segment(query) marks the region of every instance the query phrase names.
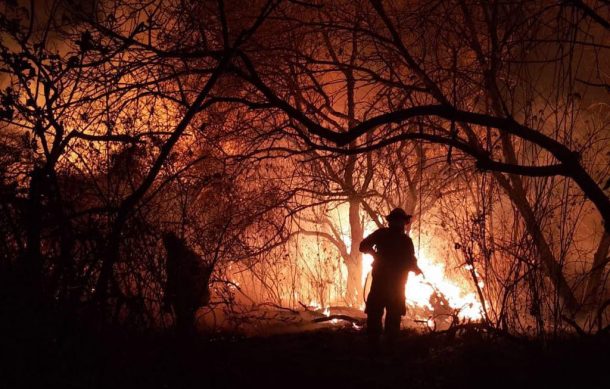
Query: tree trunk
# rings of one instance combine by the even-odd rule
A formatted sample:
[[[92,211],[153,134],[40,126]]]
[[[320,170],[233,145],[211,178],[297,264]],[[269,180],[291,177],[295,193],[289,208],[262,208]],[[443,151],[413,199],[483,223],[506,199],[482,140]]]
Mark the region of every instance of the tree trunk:
[[[20,269],[21,280],[18,281],[23,289],[26,300],[30,300],[28,304],[37,304],[41,302],[43,291],[42,276],[43,261],[41,243],[42,225],[42,199],[45,182],[45,174],[43,168],[35,167],[32,172],[25,215],[26,237],[25,261],[19,265]]]
[[[599,300],[598,296],[604,270],[609,261],[608,254],[610,247],[610,234],[606,229],[595,253],[591,270],[587,283],[583,301],[588,308],[592,308]]]
[[[364,301],[363,296],[363,288],[361,279],[362,275],[362,264],[361,255],[351,255],[348,262],[346,262],[348,275],[346,290],[346,301],[349,307],[360,307]]]
[[[358,307],[363,303],[363,288],[361,279],[362,275],[362,255],[359,250],[360,243],[363,239],[364,232],[360,214],[360,201],[357,199],[350,199],[349,204],[349,217],[351,244],[348,260],[346,262],[348,275],[346,299],[349,306]]]
[[[527,231],[531,236],[544,269],[556,289],[558,294],[565,304],[569,311],[573,313],[577,310],[578,303],[572,291],[563,274],[562,267],[556,260],[544,236],[539,224],[520,184],[520,178],[515,176],[516,181],[517,185],[511,185],[509,181],[500,173],[495,173],[494,175],[499,184],[508,194],[512,202],[518,209],[524,220]]]
[[[509,196],[512,202],[518,209],[524,220],[527,231],[531,235],[544,270],[570,313],[575,313],[578,309],[578,303],[572,290],[564,277],[562,266],[556,259],[544,235],[540,225],[528,200],[521,176],[514,174],[508,174],[508,181],[501,172],[495,172],[494,176]],[[487,90],[487,95],[490,101],[493,112],[500,117],[509,116],[510,112],[505,112],[502,95],[497,85],[495,72],[487,72],[485,79]],[[517,158],[511,137],[507,132],[501,130],[500,134],[503,156],[508,163],[518,165]]]

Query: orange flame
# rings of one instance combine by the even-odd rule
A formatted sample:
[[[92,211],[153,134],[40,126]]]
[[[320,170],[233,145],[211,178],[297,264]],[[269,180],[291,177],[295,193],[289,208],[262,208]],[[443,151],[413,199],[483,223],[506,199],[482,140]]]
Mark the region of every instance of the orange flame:
[[[425,275],[417,275],[410,273],[406,286],[405,295],[407,306],[426,308],[430,310],[434,310],[430,302],[431,298],[436,291],[440,292],[447,300],[450,307],[458,311],[458,318],[476,321],[482,319],[482,306],[475,293],[465,291],[464,288],[448,278],[445,273],[445,265],[441,263],[435,263],[428,257],[423,249],[418,251],[416,248],[416,256],[418,259],[418,264]],[[362,277],[363,287],[372,268],[373,259],[371,255],[365,254],[363,257],[363,272]],[[483,287],[483,283],[478,286]]]

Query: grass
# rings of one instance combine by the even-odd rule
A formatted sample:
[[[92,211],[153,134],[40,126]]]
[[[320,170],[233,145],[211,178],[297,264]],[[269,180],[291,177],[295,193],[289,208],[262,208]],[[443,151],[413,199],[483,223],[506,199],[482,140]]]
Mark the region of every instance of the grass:
[[[117,331],[101,336],[78,331],[67,334],[60,339],[51,337],[5,339],[3,346],[2,381],[6,388],[20,387],[105,388],[230,388],[247,387],[276,388],[514,388],[530,387],[549,388],[610,388],[610,340],[606,338],[586,338],[566,337],[549,341],[507,339],[472,330],[454,337],[446,334],[423,334],[404,330],[395,342],[371,345],[364,333],[351,327],[323,329],[309,332],[246,338],[228,334],[179,338],[168,334],[138,335]]]

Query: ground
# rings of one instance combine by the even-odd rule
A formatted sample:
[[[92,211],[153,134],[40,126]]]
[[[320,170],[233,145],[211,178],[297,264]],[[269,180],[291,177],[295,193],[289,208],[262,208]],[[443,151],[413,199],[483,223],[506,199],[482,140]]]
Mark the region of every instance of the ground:
[[[68,334],[63,341],[54,340],[37,346],[27,343],[13,351],[13,358],[2,363],[2,387],[123,388],[236,388],[243,387],[328,388],[467,388],[609,388],[610,339],[600,337],[582,338],[569,337],[547,341],[519,340],[473,330],[458,334],[425,334],[404,330],[394,344],[371,345],[362,331],[346,326],[298,333],[249,338],[220,334],[179,339],[171,335],[141,335],[113,333],[106,338],[79,334]]]

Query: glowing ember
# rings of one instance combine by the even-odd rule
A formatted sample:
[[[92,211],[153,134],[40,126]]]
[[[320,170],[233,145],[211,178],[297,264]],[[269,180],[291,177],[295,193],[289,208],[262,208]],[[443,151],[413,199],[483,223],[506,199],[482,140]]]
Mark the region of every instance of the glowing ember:
[[[308,306],[314,310],[315,311],[323,311],[321,312],[324,316],[328,317],[331,315],[331,311],[329,306],[322,307],[317,301],[313,300],[311,300]],[[335,319],[333,319],[333,324],[335,324]]]

